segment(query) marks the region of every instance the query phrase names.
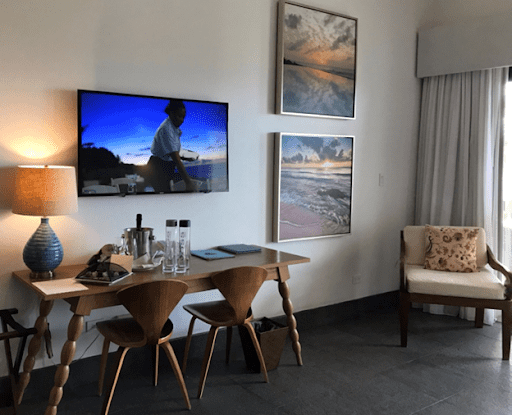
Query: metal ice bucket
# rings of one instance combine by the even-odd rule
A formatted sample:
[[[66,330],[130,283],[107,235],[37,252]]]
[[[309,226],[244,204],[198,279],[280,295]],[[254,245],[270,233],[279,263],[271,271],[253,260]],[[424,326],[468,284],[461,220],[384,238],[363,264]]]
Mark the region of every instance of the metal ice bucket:
[[[153,253],[152,250],[152,243],[154,239],[153,232],[153,228],[125,228],[124,231],[125,245],[127,250],[130,255],[133,255],[134,259],[141,257],[147,253],[151,259]]]

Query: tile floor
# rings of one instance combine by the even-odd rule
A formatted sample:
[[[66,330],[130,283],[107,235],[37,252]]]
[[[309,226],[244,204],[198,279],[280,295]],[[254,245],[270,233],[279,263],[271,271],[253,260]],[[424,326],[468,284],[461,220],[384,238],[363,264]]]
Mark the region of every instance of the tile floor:
[[[263,383],[262,374],[247,372],[239,337],[234,331],[231,363],[226,367],[224,360],[225,333],[219,334],[203,398],[195,399],[205,336],[194,338],[185,380],[190,394],[192,411],[186,410],[173,374],[167,361],[161,360],[159,385],[153,388],[151,380],[150,353],[146,350],[129,352],[114,396],[110,414],[136,415],[143,414],[225,414],[229,415],[312,414],[384,414],[509,415],[512,411],[511,364],[501,360],[501,324],[475,329],[473,323],[450,317],[429,315],[413,309],[410,319],[409,344],[407,348],[400,348],[397,312],[377,312],[326,326],[299,329],[304,365],[298,368],[288,339],[278,368],[269,372],[270,384]],[[103,400],[96,395],[97,358],[89,358],[73,363],[58,414],[98,414]],[[46,398],[53,381],[53,371],[41,370],[33,373],[34,384],[48,386],[35,389],[30,384],[21,407],[22,414],[43,414],[46,406]],[[178,339],[173,342],[179,361],[183,353],[183,340]]]

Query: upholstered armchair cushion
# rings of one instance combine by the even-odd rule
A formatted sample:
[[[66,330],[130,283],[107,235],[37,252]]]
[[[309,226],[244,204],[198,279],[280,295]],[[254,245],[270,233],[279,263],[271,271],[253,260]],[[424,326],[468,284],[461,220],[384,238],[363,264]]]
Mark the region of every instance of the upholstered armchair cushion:
[[[505,288],[502,282],[486,267],[480,268],[477,272],[465,273],[430,270],[424,268],[423,265],[406,265],[404,270],[406,278],[408,292],[412,293],[436,295],[471,298],[493,299],[500,300],[505,299]]]
[[[424,266],[425,262],[425,226],[406,226],[403,231],[405,246],[405,264],[414,265],[419,265]],[[484,228],[474,228],[479,230],[476,240],[476,255],[477,267],[480,268],[484,267],[487,263],[487,248]],[[462,227],[471,229],[473,227]]]
[[[427,225],[425,227],[426,242],[425,261],[425,269],[443,271],[468,273],[477,271],[476,254],[476,239],[480,229],[476,228],[446,227],[439,227]]]

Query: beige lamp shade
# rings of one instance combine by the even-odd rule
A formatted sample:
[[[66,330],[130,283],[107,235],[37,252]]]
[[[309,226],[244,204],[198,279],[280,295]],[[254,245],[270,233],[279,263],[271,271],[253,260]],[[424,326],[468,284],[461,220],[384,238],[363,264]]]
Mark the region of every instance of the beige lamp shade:
[[[53,216],[70,214],[78,211],[77,200],[77,188],[76,183],[75,168],[70,166],[18,166],[16,172],[15,191],[12,209],[13,213],[17,214],[35,216]]]

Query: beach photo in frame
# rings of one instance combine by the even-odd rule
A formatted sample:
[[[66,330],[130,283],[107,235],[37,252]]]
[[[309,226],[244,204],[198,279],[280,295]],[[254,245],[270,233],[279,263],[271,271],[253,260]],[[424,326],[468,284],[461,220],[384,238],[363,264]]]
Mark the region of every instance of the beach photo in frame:
[[[343,15],[287,1],[279,1],[277,57],[276,95],[276,114],[282,114],[351,119],[355,118],[356,47],[357,31],[357,19]]]
[[[277,133],[275,139],[274,204],[273,241],[279,242],[346,235],[351,232],[352,190],[353,178],[353,153],[354,137],[341,135],[318,135],[290,133]]]

